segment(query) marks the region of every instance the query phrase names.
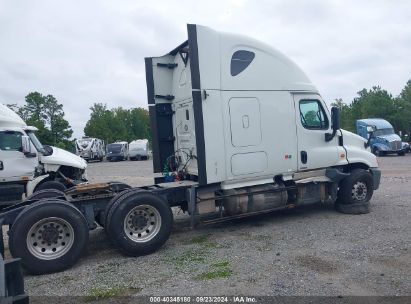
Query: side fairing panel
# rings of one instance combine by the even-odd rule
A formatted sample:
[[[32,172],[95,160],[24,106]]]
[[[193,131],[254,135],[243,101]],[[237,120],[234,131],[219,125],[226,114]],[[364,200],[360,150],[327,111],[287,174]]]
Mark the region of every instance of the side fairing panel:
[[[297,165],[297,158],[296,154],[297,146],[293,99],[289,92],[238,91],[222,91],[221,96],[223,121],[224,137],[226,152],[224,156],[226,165],[226,180],[247,180],[273,177],[279,174],[290,174],[296,171]],[[245,138],[236,140],[236,134],[243,134]],[[239,104],[250,101],[249,107]],[[234,106],[237,101],[241,103]]]

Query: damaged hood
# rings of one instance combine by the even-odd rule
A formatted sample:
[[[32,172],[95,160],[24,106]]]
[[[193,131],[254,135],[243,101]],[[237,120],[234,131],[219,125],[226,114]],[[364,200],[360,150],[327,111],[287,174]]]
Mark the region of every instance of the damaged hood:
[[[50,155],[46,156],[42,155],[41,158],[41,162],[45,164],[56,165],[60,165],[77,168],[82,169],[86,169],[87,165],[87,163],[85,160],[78,156],[65,150],[55,147],[50,147],[53,149],[53,153]]]

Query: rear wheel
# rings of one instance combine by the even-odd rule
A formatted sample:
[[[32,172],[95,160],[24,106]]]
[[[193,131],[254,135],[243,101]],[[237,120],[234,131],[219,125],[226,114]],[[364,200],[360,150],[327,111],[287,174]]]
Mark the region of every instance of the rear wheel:
[[[48,199],[33,204],[22,211],[16,219],[11,228],[10,234],[9,245],[11,254],[15,257],[22,258],[22,264],[31,273],[39,274],[55,272],[63,270],[73,265],[80,257],[87,245],[88,241],[88,227],[87,222],[81,212],[72,205],[64,201],[55,199]]]
[[[140,189],[130,188],[120,192],[110,200],[105,209],[104,214],[104,220],[105,221],[100,224],[101,225],[105,228],[105,230],[108,235],[108,231],[107,228],[109,224],[109,221],[108,216],[110,212],[111,208],[121,202],[125,197],[125,196],[129,196],[136,192],[143,191]]]
[[[340,183],[338,192],[337,197],[336,207],[338,211],[345,213],[356,214],[369,212],[369,201],[372,197],[374,188],[373,185],[373,181],[371,173],[363,169],[356,169],[351,172],[351,174]]]
[[[135,256],[144,255],[152,253],[159,249],[168,239],[172,229],[173,217],[171,209],[164,199],[147,191],[140,191],[135,193],[130,193],[130,195],[125,195],[116,202],[111,208],[107,217],[107,230],[109,236],[114,242],[125,254]]]

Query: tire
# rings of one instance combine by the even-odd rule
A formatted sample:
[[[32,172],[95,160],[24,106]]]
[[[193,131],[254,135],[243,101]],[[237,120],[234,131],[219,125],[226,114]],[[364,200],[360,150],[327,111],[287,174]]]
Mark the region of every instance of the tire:
[[[344,204],[365,203],[370,200],[373,194],[373,181],[371,173],[363,169],[354,169],[350,174],[350,175],[341,181],[337,195],[337,202]]]
[[[28,200],[36,200],[48,198],[57,198],[64,199],[65,201],[65,197],[64,192],[54,189],[42,189],[44,190],[39,190],[34,193],[25,199]]]
[[[89,234],[87,222],[82,213],[72,205],[64,201],[56,199],[47,199],[35,203],[26,208],[18,215],[11,228],[9,239],[9,246],[12,256],[21,258],[23,266],[31,273],[36,274],[43,274],[61,271],[68,268],[77,262],[87,246]],[[44,229],[49,229],[46,233]]]
[[[377,156],[378,157],[380,157],[384,155],[384,153],[377,148],[374,148],[373,150],[373,154]]]
[[[405,151],[401,151],[396,154],[399,156],[405,156]]]
[[[109,237],[120,249],[125,255],[135,256],[146,255],[154,252],[160,248],[168,239],[172,229],[173,217],[171,209],[163,198],[148,191],[139,191],[139,192],[124,196],[115,203],[110,210],[107,217],[107,229]]]
[[[107,228],[109,224],[108,214],[109,214],[112,207],[120,203],[122,199],[124,199],[127,195],[127,197],[133,194],[144,190],[136,188],[130,188],[122,191],[112,198],[107,205],[104,212],[104,222],[100,224],[100,225],[104,227],[107,234],[108,235],[109,234]]]
[[[338,212],[346,214],[354,214],[352,215],[366,214],[370,212],[370,203],[368,202],[364,203],[344,204],[336,204],[335,207]]]
[[[42,183],[36,187],[34,192],[36,192],[40,190],[51,189],[53,189],[58,190],[63,192],[67,189],[65,185],[57,181],[54,181],[50,180]]]
[[[363,169],[354,169],[348,177],[341,181],[337,195],[336,207],[337,211],[344,213],[351,214],[363,214],[369,212],[369,201],[373,194],[374,188],[373,181],[371,173]]]

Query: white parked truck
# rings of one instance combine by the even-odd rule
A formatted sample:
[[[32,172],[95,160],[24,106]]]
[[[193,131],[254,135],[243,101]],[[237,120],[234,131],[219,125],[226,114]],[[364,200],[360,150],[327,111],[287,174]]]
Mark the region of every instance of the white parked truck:
[[[366,139],[339,128],[339,112],[337,108],[329,110],[316,88],[296,64],[270,46],[244,36],[218,32],[203,26],[188,25],[188,39],[164,56],[146,58],[146,77],[152,136],[154,171],[163,173],[162,177],[155,178],[155,185],[134,188],[118,183],[79,185],[46,200],[35,197],[0,214],[0,223],[11,225],[9,247],[13,256],[21,257],[23,265],[31,272],[40,273],[58,271],[68,267],[76,262],[87,245],[88,230],[96,227],[95,221],[104,227],[108,236],[125,254],[136,256],[152,253],[163,245],[171,233],[173,221],[172,207],[178,207],[189,214],[192,227],[199,223],[212,223],[316,203],[335,204],[337,210],[343,213],[357,214],[369,212],[369,201],[381,180],[376,158],[368,149]]]
[[[14,112],[5,105],[0,104],[0,205],[2,207],[20,202],[25,196],[29,196],[34,192],[46,189],[52,189],[63,190],[80,182],[86,181],[85,171],[87,166],[85,161],[79,157],[62,149],[41,144],[35,134],[37,130],[35,127],[29,126]]]
[[[148,155],[149,149],[149,143],[147,139],[139,139],[133,141],[129,143],[129,159],[132,160],[143,160],[141,159],[147,160],[149,157],[149,153]]]
[[[101,162],[104,158],[105,154],[105,145],[103,140],[96,138],[88,137],[84,137],[76,140],[75,144],[76,150],[76,154],[81,157],[87,161],[97,160]]]

